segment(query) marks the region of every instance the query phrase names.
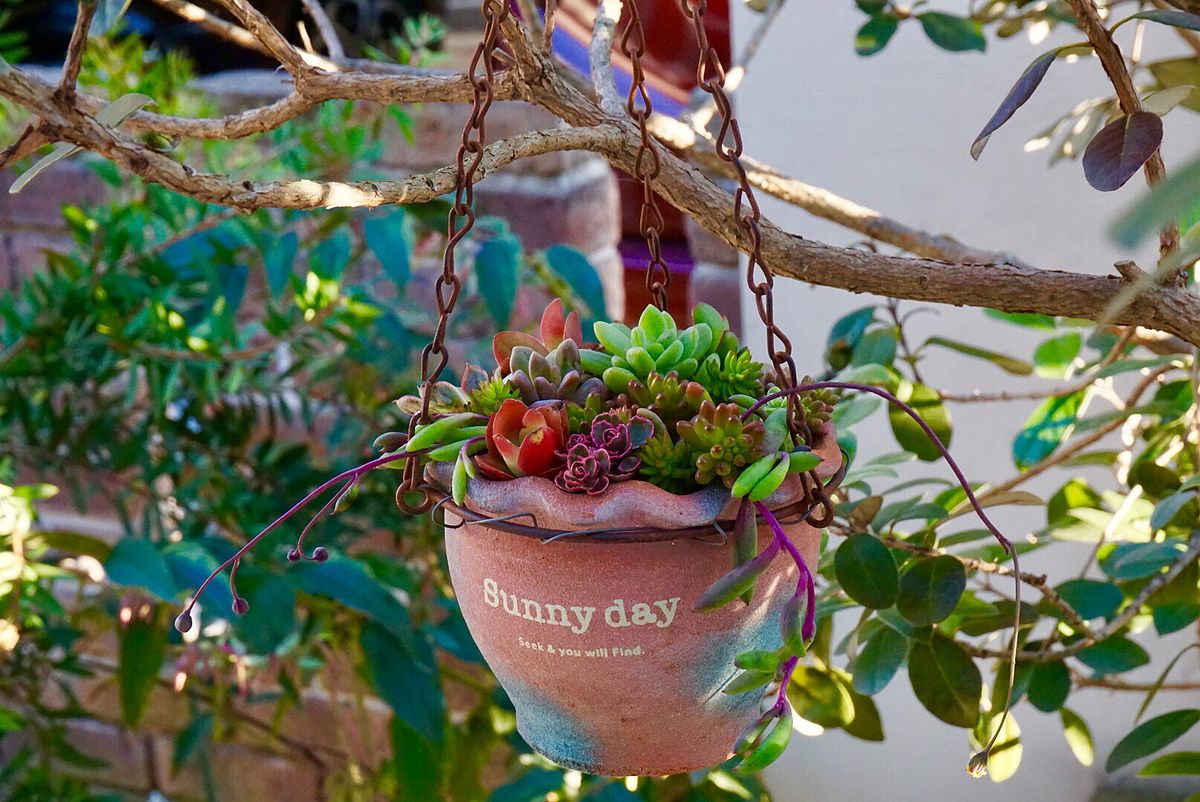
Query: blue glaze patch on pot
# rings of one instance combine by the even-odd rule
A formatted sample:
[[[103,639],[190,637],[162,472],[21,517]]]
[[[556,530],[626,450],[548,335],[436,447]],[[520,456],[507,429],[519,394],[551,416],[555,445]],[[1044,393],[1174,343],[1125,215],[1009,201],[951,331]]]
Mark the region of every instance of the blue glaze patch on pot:
[[[757,619],[735,632],[715,633],[704,652],[705,658],[692,664],[688,679],[699,698],[706,699],[705,708],[716,713],[747,713],[757,710],[763,693],[758,689],[736,695],[724,694],[723,689],[740,671],[734,665],[735,658],[744,652],[754,650],[775,651],[782,643],[778,617],[788,592],[779,587],[770,590],[775,595],[767,607],[760,609]]]
[[[593,770],[603,765],[600,747],[594,735],[574,716],[552,701],[543,693],[521,681],[506,677],[502,683],[518,711],[517,722],[518,731],[533,748],[559,765],[584,771]]]

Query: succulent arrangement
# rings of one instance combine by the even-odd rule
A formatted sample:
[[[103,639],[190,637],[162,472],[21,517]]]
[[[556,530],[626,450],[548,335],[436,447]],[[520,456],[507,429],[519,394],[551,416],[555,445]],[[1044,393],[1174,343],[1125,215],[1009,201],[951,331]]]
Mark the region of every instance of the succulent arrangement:
[[[528,476],[548,477],[562,492],[598,494],[617,482],[643,480],[678,495],[719,483],[740,499],[763,500],[780,487],[788,474],[813,469],[820,461],[805,442],[790,435],[785,398],[754,406],[776,388],[765,371],[729,327],[728,320],[704,303],[694,309],[691,325],[681,328],[669,313],[647,306],[634,327],[602,320],[593,326],[595,341],[586,341],[577,312],[566,313],[557,298],[544,311],[537,335],[509,330],[495,335],[492,348],[498,367],[491,373],[469,365],[459,386],[439,381],[429,389],[432,420],[416,427],[411,437],[383,441],[410,454],[419,451],[430,460],[455,463],[452,496],[463,503],[468,479],[477,475],[499,481]],[[828,419],[837,394],[817,390],[801,394],[801,406],[810,430]],[[408,396],[396,402],[403,413],[415,416],[422,407],[420,397]]]

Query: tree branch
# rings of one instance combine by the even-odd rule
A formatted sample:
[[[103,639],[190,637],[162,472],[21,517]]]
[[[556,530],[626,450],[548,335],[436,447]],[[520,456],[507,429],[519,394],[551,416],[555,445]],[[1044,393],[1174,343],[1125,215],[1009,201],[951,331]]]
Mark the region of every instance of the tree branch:
[[[301,0],[304,8],[315,24],[325,44],[328,54],[335,62],[345,58],[345,51],[334,24],[318,0]]]
[[[78,14],[68,46],[61,77],[57,90],[58,96],[66,102],[71,102],[75,92],[91,25],[98,8],[97,0],[80,0],[78,4]]]
[[[616,86],[611,56],[616,27],[622,13],[622,0],[601,0],[597,6],[589,49],[589,56],[592,82],[602,110],[607,114],[618,117],[622,112],[624,105]]]
[[[1122,112],[1127,116],[1143,111],[1141,102],[1119,47],[1106,27],[1093,0],[1068,0],[1074,14],[1097,55],[1105,72],[1113,86]],[[1144,166],[1147,183],[1153,187],[1165,178],[1165,165],[1157,149]],[[1160,256],[1165,257],[1173,251],[1178,244],[1178,226],[1172,222],[1160,232]],[[1186,276],[1180,274],[1174,283],[1178,286],[1183,286]]]

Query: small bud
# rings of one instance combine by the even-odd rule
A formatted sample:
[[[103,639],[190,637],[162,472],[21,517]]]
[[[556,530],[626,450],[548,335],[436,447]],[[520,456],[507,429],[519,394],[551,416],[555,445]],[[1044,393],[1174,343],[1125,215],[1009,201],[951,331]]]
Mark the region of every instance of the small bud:
[[[968,774],[973,778],[981,778],[987,775],[989,755],[989,750],[984,750],[973,755],[970,760],[966,769]]]
[[[234,613],[238,615],[244,615],[249,609],[248,601],[244,598],[239,596],[234,599],[232,607]]]
[[[295,548],[291,548],[287,553],[287,560],[290,562],[298,562],[301,558],[301,554],[299,550]]]
[[[326,548],[322,546],[318,546],[313,552],[312,559],[319,563],[323,563],[328,560],[329,554]]]
[[[187,612],[182,612],[175,620],[175,629],[182,634],[190,631],[193,625],[193,621],[191,615]]]

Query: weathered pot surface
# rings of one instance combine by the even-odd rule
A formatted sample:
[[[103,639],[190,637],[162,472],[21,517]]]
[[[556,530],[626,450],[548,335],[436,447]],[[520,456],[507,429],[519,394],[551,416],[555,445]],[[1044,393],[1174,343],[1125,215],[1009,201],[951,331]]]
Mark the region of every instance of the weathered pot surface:
[[[741,651],[779,647],[778,615],[796,581],[797,570],[791,560],[777,559],[759,582],[751,606],[736,602],[712,613],[692,610],[699,595],[731,567],[731,546],[695,538],[642,543],[606,543],[576,539],[543,541],[481,525],[446,528],[446,544],[451,576],[467,624],[484,657],[516,706],[518,730],[531,746],[556,763],[590,773],[616,776],[676,774],[711,766],[727,759],[739,734],[757,714],[760,696],[754,692],[733,697],[720,691],[736,672],[732,661]],[[679,497],[639,480],[615,485],[598,497],[562,493],[548,479],[524,478],[506,482],[472,481],[466,506],[494,516],[533,511],[539,527],[565,531],[616,526],[687,527],[734,515],[724,487]],[[817,473],[825,479],[837,470],[841,457],[830,426],[820,431],[816,450],[825,458]],[[820,533],[805,523],[784,526],[811,565],[816,564]],[[787,486],[768,501],[778,504],[788,501]],[[771,532],[760,526],[760,543],[767,544]]]

